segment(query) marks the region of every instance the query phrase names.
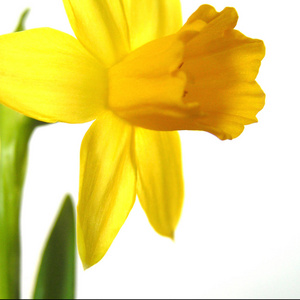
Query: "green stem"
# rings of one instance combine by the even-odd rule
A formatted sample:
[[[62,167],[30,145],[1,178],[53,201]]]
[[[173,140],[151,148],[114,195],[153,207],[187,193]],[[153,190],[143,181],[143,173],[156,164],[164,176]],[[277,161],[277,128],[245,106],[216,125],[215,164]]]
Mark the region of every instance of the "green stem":
[[[20,237],[19,226],[21,199],[24,180],[26,169],[28,142],[33,130],[36,125],[36,121],[26,117],[4,106],[0,105],[0,242],[0,298],[16,299],[20,298]]]

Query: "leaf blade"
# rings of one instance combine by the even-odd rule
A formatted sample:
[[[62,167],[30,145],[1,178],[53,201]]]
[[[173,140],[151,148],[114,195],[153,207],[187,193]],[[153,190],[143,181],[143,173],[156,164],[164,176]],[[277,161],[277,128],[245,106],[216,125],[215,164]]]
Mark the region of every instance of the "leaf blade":
[[[51,233],[45,247],[40,266],[33,297],[35,299],[74,299],[75,295],[75,251],[76,247],[75,240],[75,220],[73,203],[69,195],[64,200],[63,204]]]

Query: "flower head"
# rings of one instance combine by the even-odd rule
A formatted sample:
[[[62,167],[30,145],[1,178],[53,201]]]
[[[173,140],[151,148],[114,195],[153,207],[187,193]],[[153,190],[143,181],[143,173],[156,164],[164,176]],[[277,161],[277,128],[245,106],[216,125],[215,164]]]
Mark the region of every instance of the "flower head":
[[[246,37],[234,29],[238,18],[234,8],[227,8],[218,14],[212,6],[202,5],[188,20],[182,28],[180,4],[179,0],[148,0],[96,1],[64,0],[65,8],[77,39],[69,35],[49,28],[36,29],[0,37],[0,102],[36,119],[51,122],[79,123],[95,120],[83,139],[82,145],[77,230],[79,252],[85,267],[90,267],[103,257],[130,212],[137,194],[151,224],[158,233],[172,238],[180,216],[183,198],[183,185],[180,146],[177,130],[205,130],[222,139],[233,139],[243,131],[244,125],[256,122],[256,115],[264,104],[264,94],[255,80],[264,52],[263,42]]]
[[[109,107],[118,115],[134,125],[150,129],[166,131],[173,130],[203,130],[213,133],[221,139],[231,139],[237,137],[243,130],[245,124],[256,122],[256,114],[264,106],[264,94],[255,80],[262,59],[264,55],[264,45],[262,41],[250,39],[233,29],[237,21],[238,16],[233,8],[225,8],[221,13],[217,13],[211,6],[203,5],[192,15],[182,29],[176,33],[150,42],[129,54],[123,60],[112,67],[109,73]]]

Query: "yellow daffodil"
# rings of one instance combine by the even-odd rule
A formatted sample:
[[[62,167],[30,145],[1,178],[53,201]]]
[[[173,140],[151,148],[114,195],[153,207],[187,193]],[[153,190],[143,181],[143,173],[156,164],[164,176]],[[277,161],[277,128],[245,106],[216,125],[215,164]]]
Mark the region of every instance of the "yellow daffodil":
[[[80,184],[77,225],[78,247],[84,267],[90,267],[103,257],[128,215],[135,201],[136,194],[151,224],[157,232],[165,236],[172,237],[180,216],[183,199],[183,185],[180,143],[177,130],[205,130],[222,139],[233,139],[243,131],[244,125],[256,122],[256,115],[264,106],[264,93],[255,81],[264,52],[263,41],[248,38],[234,29],[238,18],[236,11],[232,8],[226,8],[218,14],[213,7],[207,5],[201,6],[182,27],[180,0],[122,0],[118,1],[104,0],[64,0],[65,9],[77,39],[59,31],[47,28],[35,29],[0,37],[0,102],[31,117],[48,122],[80,123],[95,120],[84,137],[81,148]]]

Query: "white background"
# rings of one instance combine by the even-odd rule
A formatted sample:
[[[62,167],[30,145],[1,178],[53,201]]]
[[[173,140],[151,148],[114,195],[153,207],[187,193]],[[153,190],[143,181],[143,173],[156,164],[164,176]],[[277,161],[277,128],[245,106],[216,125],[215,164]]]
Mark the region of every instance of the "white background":
[[[256,298],[300,298],[300,193],[299,189],[300,173],[299,119],[300,107],[299,100],[300,36],[299,1],[235,0],[212,0],[206,2],[221,10],[226,6],[235,6],[240,16],[237,28],[250,37],[264,39],[267,51],[257,80],[267,95],[265,108],[258,115],[259,123],[247,127],[237,140],[223,142],[205,132],[181,132],[185,181],[185,202],[181,220],[177,229],[175,242],[157,235],[150,226],[138,202],[133,209],[110,249],[102,261],[87,271],[83,271],[78,258],[77,297],[82,298],[147,298],[151,297],[176,298]],[[61,200],[66,192],[70,192],[77,203],[80,142],[89,124],[78,125],[56,124],[37,129],[33,136],[30,145],[29,167],[24,194],[22,217],[22,291],[24,299],[30,297],[40,252]],[[27,6],[32,8],[27,22],[27,28],[48,26],[72,34],[61,0],[1,0],[0,5],[0,34],[13,31],[20,14]],[[204,1],[186,0],[182,2],[184,21]]]

